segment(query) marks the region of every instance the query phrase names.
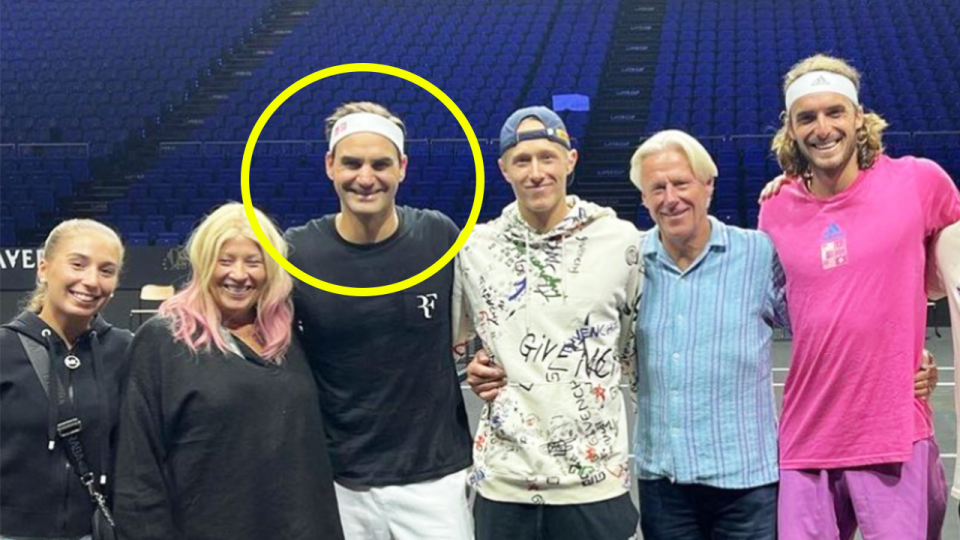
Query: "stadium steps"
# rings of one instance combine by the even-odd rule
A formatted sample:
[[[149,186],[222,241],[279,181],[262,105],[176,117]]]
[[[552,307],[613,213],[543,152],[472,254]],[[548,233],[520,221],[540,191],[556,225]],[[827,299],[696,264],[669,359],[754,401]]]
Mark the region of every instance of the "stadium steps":
[[[536,65],[540,65],[543,61],[544,56],[547,50],[551,35],[556,27],[560,14],[560,9],[562,0],[560,0],[551,7],[550,18],[548,25],[548,29],[543,35],[537,51],[534,56],[536,57]],[[534,85],[534,81],[537,69],[531,69],[527,74],[525,81],[518,96],[528,97]],[[530,105],[526,99],[518,98],[511,109],[515,110],[521,107]]]
[[[79,193],[63,214],[92,218],[103,214],[110,201],[125,197],[127,187],[138,179],[154,164],[158,156],[160,142],[187,141],[194,130],[225,101],[237,87],[272,56],[274,50],[310,15],[310,10],[316,7],[318,0],[281,0],[273,5],[247,28],[236,45],[223,51],[195,79],[187,82],[180,103],[165,105],[163,113],[154,122],[148,123],[137,137],[132,137],[120,145],[107,157],[93,164],[94,174],[99,181],[84,193]]]
[[[596,99],[588,129],[590,136],[581,151],[580,178],[571,189],[584,198],[614,208],[620,217],[632,222],[636,219],[638,194],[629,180],[629,160],[645,130],[657,60],[666,0],[627,0],[622,3],[609,52],[607,56],[600,90]]]

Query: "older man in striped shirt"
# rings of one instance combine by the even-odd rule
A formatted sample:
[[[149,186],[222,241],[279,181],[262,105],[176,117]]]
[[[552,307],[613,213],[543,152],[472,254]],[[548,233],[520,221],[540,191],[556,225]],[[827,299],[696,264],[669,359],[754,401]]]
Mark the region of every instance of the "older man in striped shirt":
[[[640,495],[641,525],[645,540],[672,539],[772,539],[776,538],[777,467],[777,423],[771,381],[772,328],[787,325],[783,272],[770,239],[761,232],[729,226],[707,214],[718,170],[706,149],[690,135],[673,129],[653,135],[638,148],[631,160],[631,178],[657,226],[646,235],[641,251],[646,277],[638,320],[638,411],[635,453]]]

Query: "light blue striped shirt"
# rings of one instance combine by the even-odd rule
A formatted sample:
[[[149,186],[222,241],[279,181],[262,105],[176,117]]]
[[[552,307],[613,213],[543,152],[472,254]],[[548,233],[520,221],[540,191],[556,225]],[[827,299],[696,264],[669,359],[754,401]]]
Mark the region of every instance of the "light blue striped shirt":
[[[666,252],[656,227],[646,235],[642,251],[645,267],[645,278],[637,325],[638,367],[638,412],[634,452],[639,479],[668,479],[675,482],[703,484],[721,488],[749,488],[778,481],[777,448],[777,423],[772,384],[771,340],[773,327],[788,325],[783,272],[769,237],[765,233],[728,226],[710,216],[711,236],[703,251],[685,271],[681,271]]]

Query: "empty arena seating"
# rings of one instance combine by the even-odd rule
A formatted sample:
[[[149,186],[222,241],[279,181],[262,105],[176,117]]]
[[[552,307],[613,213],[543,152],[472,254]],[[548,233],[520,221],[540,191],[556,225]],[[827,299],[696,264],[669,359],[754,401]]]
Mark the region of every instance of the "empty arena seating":
[[[735,193],[743,199],[740,208],[755,208],[756,193],[779,171],[769,150],[769,140],[779,127],[782,104],[782,77],[794,63],[805,57],[820,52],[845,58],[857,66],[863,75],[861,100],[867,110],[876,110],[890,122],[888,151],[892,155],[910,153],[931,157],[960,179],[960,146],[957,134],[926,133],[960,129],[960,39],[955,29],[960,22],[960,5],[952,0],[933,0],[920,6],[903,0],[881,0],[870,2],[771,2],[764,0],[680,0],[668,2],[647,129],[652,132],[669,127],[681,128],[705,140],[719,164],[721,179],[718,188],[730,204]],[[744,223],[750,227],[756,224],[756,211],[746,210]]]
[[[496,166],[496,140],[501,123],[512,110],[525,105],[550,105],[554,94],[583,94],[595,100],[602,85],[620,5],[640,1],[546,0],[408,0],[371,0],[361,9],[351,0],[320,0],[305,18],[186,140],[163,144],[160,160],[131,180],[125,196],[108,204],[101,217],[118,227],[132,243],[181,243],[199,218],[225,199],[239,200],[243,144],[261,113],[284,88],[319,69],[346,63],[370,62],[398,67],[426,78],[457,103],[481,141],[487,183],[481,222],[495,216],[514,196]],[[647,124],[646,133],[669,127],[683,128],[702,139],[721,169],[712,211],[728,222],[753,226],[756,220],[755,199],[762,185],[779,172],[768,145],[780,121],[782,76],[796,60],[819,51],[850,59],[864,74],[863,103],[889,120],[888,151],[894,155],[912,153],[933,158],[960,179],[960,98],[960,5],[953,0],[931,0],[918,9],[906,0],[771,2],[767,0],[673,0],[666,3]],[[0,20],[0,63],[2,220],[0,244],[10,245],[50,228],[67,198],[99,179],[91,179],[91,161],[107,156],[118,142],[159,120],[163,107],[179,98],[227,47],[252,31],[271,0],[191,0],[186,3],[92,0],[83,4],[53,0],[40,9],[22,0],[4,0]],[[371,100],[385,103],[407,121],[411,166],[399,196],[400,203],[441,209],[463,226],[472,204],[475,183],[472,156],[462,128],[439,100],[407,81],[380,74],[344,74],[317,82],[287,100],[267,123],[259,138],[250,178],[252,199],[286,226],[337,209],[337,200],[323,169],[323,118],[344,100]],[[580,147],[588,138],[589,112],[561,112]],[[30,151],[31,143],[84,143],[82,156]]]
[[[168,241],[174,236],[183,241],[199,218],[226,200],[241,200],[240,183],[243,142],[228,143],[198,143],[165,146],[165,155],[156,166],[130,188],[126,197],[110,204],[105,219],[124,233],[146,234],[147,242]],[[252,202],[278,220],[283,227],[301,224],[314,217],[339,210],[339,203],[324,170],[325,142],[265,142],[259,145],[250,170],[250,188]],[[410,165],[398,197],[399,203],[419,207],[441,207],[456,223],[465,224],[472,206],[475,187],[475,174],[472,155],[461,141],[413,140],[408,143]],[[484,155],[486,181],[485,206],[480,220],[492,219],[513,197],[509,187],[496,169],[497,145],[482,138],[479,144]]]
[[[62,201],[72,196],[76,191],[90,185],[89,159],[85,154],[86,146],[80,145],[63,147],[47,153],[45,157],[17,154],[14,145],[0,145],[0,220],[0,246],[16,246],[21,235],[45,226],[45,220],[51,220],[59,212]]]
[[[240,87],[217,115],[207,119],[194,137],[199,140],[245,140],[258,116],[284,88],[315,71],[340,64],[363,62],[384,64],[410,71],[432,82],[458,104],[479,137],[496,137],[501,123],[512,110],[524,104],[549,105],[551,94],[565,92],[595,94],[617,4],[576,1],[497,1],[491,2],[415,0],[401,4],[386,1],[372,2],[362,11],[350,0],[332,0],[324,3],[271,56],[269,61]],[[261,138],[281,140],[322,138],[322,119],[343,101],[364,99],[386,103],[405,119],[412,138],[464,138],[464,133],[443,104],[409,82],[380,74],[347,74],[317,82],[288,100],[268,123]],[[376,28],[376,39],[355,39],[357,28]],[[350,25],[337,23],[349,19]],[[578,119],[579,129],[586,124]]]
[[[426,78],[456,102],[480,138],[485,160],[486,194],[481,221],[493,218],[514,197],[498,171],[495,139],[504,120],[517,107],[530,104],[550,105],[553,93],[596,94],[617,5],[585,1],[547,2],[534,1],[477,3],[464,1],[441,3],[423,0],[399,5],[386,1],[359,13],[351,1],[324,2],[271,56],[192,136],[198,144],[168,145],[169,153],[131,189],[125,200],[112,206],[108,217],[124,232],[144,233],[154,242],[164,233],[184,233],[173,226],[177,215],[201,215],[226,198],[238,200],[242,145],[263,110],[284,88],[316,70],[345,63],[372,62],[399,67]],[[439,100],[407,81],[381,74],[346,74],[319,81],[288,99],[267,123],[260,136],[251,173],[252,199],[287,226],[339,208],[323,169],[323,119],[345,100],[381,101],[403,117],[408,128],[411,165],[399,198],[403,205],[438,208],[463,226],[472,205],[475,185],[472,155],[461,126]],[[355,26],[335,24],[346,19],[378,29],[376,40],[354,40]],[[574,136],[584,136],[588,113],[564,113]],[[121,221],[127,207],[134,213]]]
[[[5,77],[0,93],[3,103],[0,140],[5,143],[90,142],[93,155],[103,155],[115,143],[143,128],[145,119],[158,116],[163,105],[174,100],[221,49],[243,35],[243,29],[254,23],[257,13],[268,3],[264,0],[195,0],[175,2],[92,0],[81,3],[63,0],[51,0],[38,7],[35,1],[5,0],[0,25],[0,69]]]

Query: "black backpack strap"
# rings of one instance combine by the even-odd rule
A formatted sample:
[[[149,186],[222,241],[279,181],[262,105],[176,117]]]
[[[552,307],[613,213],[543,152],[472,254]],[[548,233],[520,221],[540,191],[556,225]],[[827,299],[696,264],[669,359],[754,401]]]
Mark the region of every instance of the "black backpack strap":
[[[57,384],[56,408],[59,418],[68,418],[56,423],[56,434],[66,442],[65,448],[67,457],[80,480],[103,515],[110,527],[114,526],[113,518],[106,504],[106,498],[96,487],[95,474],[88,465],[80,438],[82,423],[78,417],[75,405],[68,389],[69,385]],[[40,381],[46,395],[50,400],[50,375],[51,363],[48,350],[38,343],[7,325],[2,326],[16,333]]]
[[[17,334],[37,375],[45,393],[49,397],[49,389],[50,361],[48,352],[43,346],[22,334],[18,333]]]

